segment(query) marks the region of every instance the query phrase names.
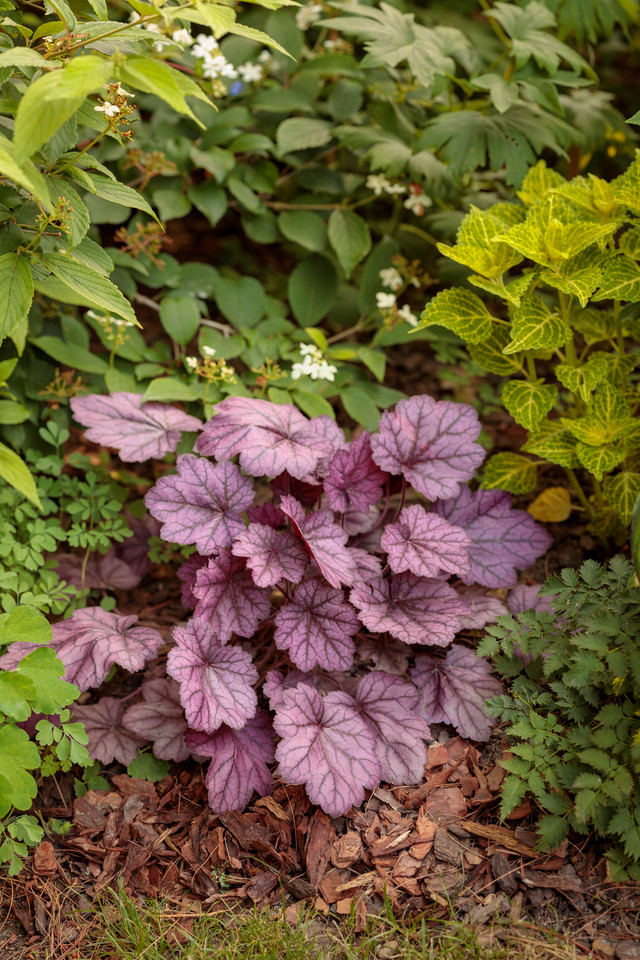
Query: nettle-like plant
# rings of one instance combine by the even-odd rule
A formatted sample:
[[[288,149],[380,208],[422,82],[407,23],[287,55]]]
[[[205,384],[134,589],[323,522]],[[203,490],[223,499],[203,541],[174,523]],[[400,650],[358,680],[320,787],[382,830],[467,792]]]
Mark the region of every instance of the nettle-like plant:
[[[640,157],[612,183],[592,175],[567,180],[540,161],[528,174],[518,192],[522,204],[502,203],[485,210],[474,209],[462,220],[455,247],[439,246],[441,252],[474,271],[468,281],[488,296],[491,310],[478,295],[463,287],[440,291],[425,307],[422,325],[439,324],[456,333],[467,344],[470,356],[487,371],[506,377],[500,398],[508,411],[529,434],[521,449],[530,456],[509,452],[495,454],[487,463],[482,486],[527,494],[536,488],[539,473],[552,464],[564,468],[592,530],[601,536],[624,536],[640,486],[640,434],[635,416],[639,401],[635,381],[640,293]],[[558,519],[566,519],[571,509],[569,491],[563,491]],[[541,495],[540,509],[553,491]]]
[[[178,456],[175,474],[163,475],[145,497],[150,514],[162,523],[161,537],[196,549],[179,571],[185,606],[195,608],[193,618],[174,630],[165,679],[156,674],[140,686],[140,703],[108,697],[74,711],[85,723],[93,758],[129,762],[146,740],[161,759],[212,758],[206,778],[212,808],[219,811],[244,806],[255,789],[266,794],[272,782],[268,764],[276,758],[282,779],[306,786],[310,798],[333,816],[344,813],[380,781],[411,784],[422,777],[430,722],[452,723],[461,734],[481,741],[490,734],[483,701],[500,687],[487,666],[468,645],[453,642],[458,632],[481,627],[505,609],[483,589],[515,585],[517,568],[529,566],[549,545],[550,539],[528,514],[511,508],[508,492],[470,490],[466,485],[484,458],[477,413],[466,405],[420,397],[402,401],[382,416],[378,433],[363,432],[350,441],[330,417],[308,419],[293,407],[250,398],[226,398],[202,429],[192,454]],[[155,631],[135,626],[135,618],[89,608],[54,626],[53,647],[67,667],[66,677],[83,689],[100,686],[113,662],[135,671],[156,654],[163,638]],[[73,413],[94,439],[116,445],[125,459],[145,459],[150,435],[162,440],[158,453],[175,444],[154,410],[148,411],[136,395],[73,399]],[[19,643],[4,656],[3,665],[17,664],[27,648]]]
[[[79,688],[62,678],[65,666],[48,645],[52,637],[52,629],[43,615],[31,607],[17,606],[10,614],[0,613],[0,651],[16,642],[29,642],[32,651],[13,667],[0,669],[0,865],[8,864],[10,875],[18,873],[30,846],[35,846],[45,834],[36,817],[15,812],[29,810],[37,793],[38,778],[69,770],[72,765],[90,765],[91,761],[85,745],[88,739],[79,722],[72,721],[68,707],[80,693]]]
[[[631,564],[619,555],[606,566],[586,560],[578,570],[566,569],[548,581],[536,597],[537,587],[529,588],[518,606],[512,606],[513,617],[501,617],[481,642],[479,650],[491,658],[498,671],[509,680],[510,691],[490,700],[490,712],[505,723],[512,756],[501,762],[508,772],[503,786],[501,808],[506,817],[529,791],[545,813],[538,826],[542,849],[556,847],[572,829],[583,835],[592,832],[604,840],[613,875],[640,878],[640,591]]]

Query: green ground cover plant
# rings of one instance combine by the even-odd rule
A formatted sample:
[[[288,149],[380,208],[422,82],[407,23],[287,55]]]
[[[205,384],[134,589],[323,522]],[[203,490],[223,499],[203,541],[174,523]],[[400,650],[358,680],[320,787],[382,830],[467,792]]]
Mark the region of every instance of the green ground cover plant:
[[[440,245],[440,252],[474,271],[467,279],[483,296],[464,286],[441,291],[425,306],[421,325],[440,324],[460,336],[474,361],[487,371],[504,377],[501,394],[503,406],[528,433],[522,454],[510,451],[493,455],[486,467],[482,486],[529,494],[536,488],[539,474],[553,464],[564,468],[594,533],[624,540],[640,485],[638,458],[640,442],[636,417],[639,400],[636,380],[640,277],[637,218],[640,211],[640,159],[636,159],[621,176],[610,182],[591,174],[567,180],[540,161],[526,176],[517,195],[522,203],[497,204],[484,211],[474,207],[462,222],[454,246]]]
[[[502,816],[508,815],[529,791],[545,814],[537,825],[543,850],[558,846],[572,829],[583,835],[592,833],[603,841],[613,876],[640,878],[640,699],[640,590],[631,564],[619,555],[606,566],[587,559],[578,569],[568,569],[548,580],[530,609],[515,617],[501,618],[480,643],[479,653],[492,656],[495,667],[510,683],[510,691],[489,700],[488,709],[505,724],[512,757],[501,762],[508,772],[502,791]]]

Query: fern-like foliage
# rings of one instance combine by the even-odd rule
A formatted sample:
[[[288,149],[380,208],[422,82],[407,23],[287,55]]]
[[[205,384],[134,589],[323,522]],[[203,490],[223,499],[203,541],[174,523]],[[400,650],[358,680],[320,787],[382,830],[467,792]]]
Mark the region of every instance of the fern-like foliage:
[[[509,692],[491,700],[487,708],[505,724],[512,756],[502,762],[506,770],[501,812],[504,817],[530,792],[545,812],[539,826],[542,849],[556,847],[572,829],[584,835],[591,832],[604,840],[613,875],[640,878],[640,590],[630,564],[619,555],[606,568],[594,561],[585,561],[579,569],[568,569],[547,581],[541,593],[551,599],[552,612],[528,610],[517,617],[504,617],[488,630],[478,652],[493,659],[496,669],[511,681]]]

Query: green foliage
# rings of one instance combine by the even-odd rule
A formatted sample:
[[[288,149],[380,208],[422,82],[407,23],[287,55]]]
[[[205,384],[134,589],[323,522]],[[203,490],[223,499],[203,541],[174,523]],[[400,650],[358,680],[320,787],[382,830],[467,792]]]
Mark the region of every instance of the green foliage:
[[[549,462],[590,476],[590,498],[578,487],[582,507],[587,511],[593,532],[603,537],[623,538],[640,488],[638,457],[640,435],[635,415],[640,401],[636,385],[638,321],[636,303],[640,302],[640,248],[636,222],[640,207],[640,154],[622,175],[610,182],[592,175],[566,180],[541,161],[526,175],[518,194],[523,206],[499,203],[485,210],[473,209],[462,221],[455,246],[438,245],[441,252],[475,271],[468,280],[491,297],[491,312],[478,295],[466,289],[442,290],[427,304],[420,322],[424,329],[435,323],[451,330],[468,343],[471,358],[488,372],[509,376],[500,395],[507,412],[529,433],[522,450],[533,457],[501,452],[488,460],[482,484],[485,488],[502,487],[514,493],[530,492],[536,485],[538,468]]]
[[[640,589],[629,562],[618,555],[605,567],[591,560],[585,561],[579,569],[566,569],[546,582],[541,594],[550,598],[550,612],[526,611],[516,618],[503,616],[480,643],[479,654],[492,657],[495,666],[510,682],[510,692],[490,700],[488,709],[506,725],[511,757],[501,762],[508,772],[502,796],[501,814],[506,817],[529,791],[546,813],[539,825],[542,850],[556,847],[572,829],[584,835],[592,831],[606,842],[606,852],[614,875],[640,877]]]

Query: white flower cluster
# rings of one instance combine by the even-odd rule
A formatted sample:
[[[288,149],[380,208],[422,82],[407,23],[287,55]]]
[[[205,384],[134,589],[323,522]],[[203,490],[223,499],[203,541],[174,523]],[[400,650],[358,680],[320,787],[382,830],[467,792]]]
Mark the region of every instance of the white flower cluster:
[[[235,67],[220,53],[215,53],[218,49],[218,44],[215,38],[209,35],[199,34],[190,50],[194,57],[203,61],[203,77],[212,80],[224,77],[235,80],[239,77],[246,83],[258,82],[262,79],[264,74],[263,67],[258,63],[247,62]]]
[[[366,181],[366,187],[371,190],[375,196],[388,195],[400,195],[408,193],[403,206],[417,216],[423,216],[425,209],[433,204],[431,198],[422,192],[418,186],[413,184],[409,187],[398,183],[394,184],[381,174],[370,174]]]
[[[383,286],[394,292],[379,291],[376,295],[376,304],[379,311],[394,310],[398,319],[407,323],[414,328],[418,322],[418,317],[411,310],[408,303],[397,309],[397,299],[396,292],[402,289],[404,282],[400,272],[394,267],[379,270],[379,276]],[[414,286],[419,287],[419,281],[414,276],[409,282]]]
[[[372,190],[375,196],[380,196],[384,193],[391,195],[397,195],[404,194],[407,190],[406,186],[399,184],[392,184],[387,178],[382,175],[375,174],[371,174],[367,177],[366,186],[368,189]]]
[[[126,320],[122,318],[114,317],[109,314],[98,314],[92,310],[86,310],[86,316],[92,319],[99,324],[104,327],[112,325],[118,328],[125,328],[137,326],[131,321]]]
[[[324,11],[322,5],[317,3],[308,3],[306,6],[302,7],[296,12],[295,19],[296,25],[300,30],[305,31],[315,22],[321,18]]]
[[[291,372],[291,376],[293,380],[297,380],[303,376],[308,376],[313,380],[321,380],[334,381],[337,370],[336,366],[331,365],[323,358],[321,350],[316,346],[308,344],[301,344],[300,349],[300,353],[303,358],[302,363],[294,363]]]

